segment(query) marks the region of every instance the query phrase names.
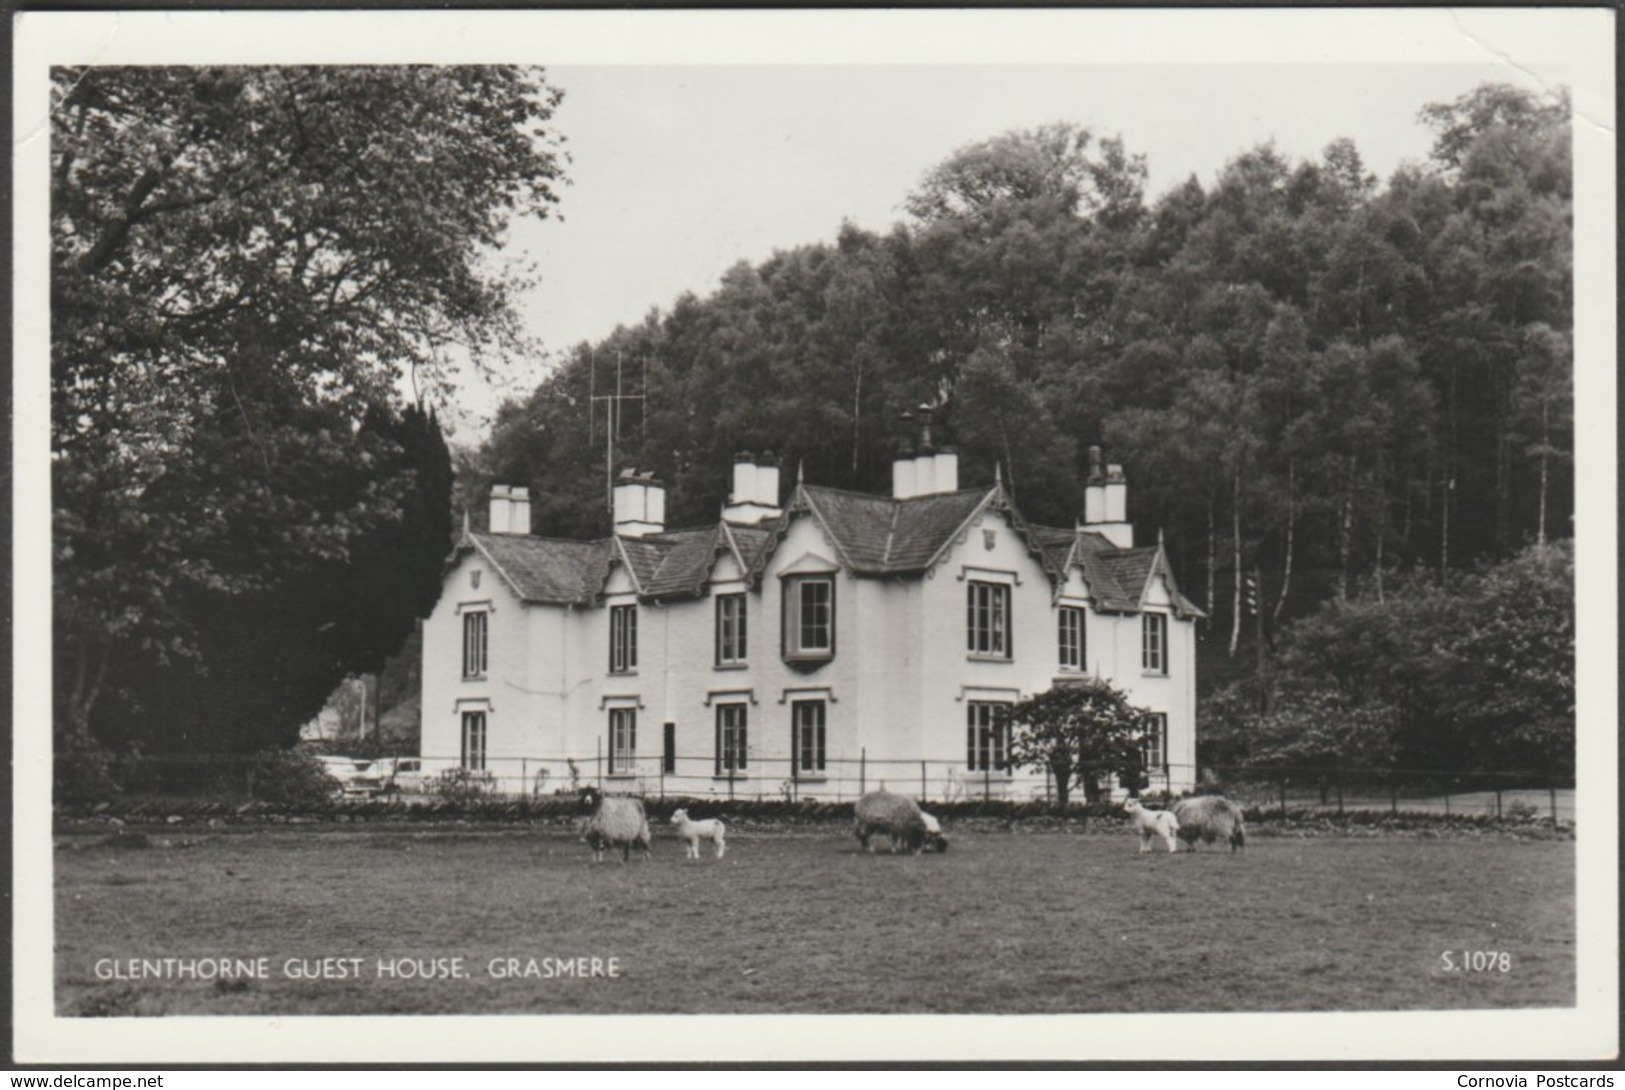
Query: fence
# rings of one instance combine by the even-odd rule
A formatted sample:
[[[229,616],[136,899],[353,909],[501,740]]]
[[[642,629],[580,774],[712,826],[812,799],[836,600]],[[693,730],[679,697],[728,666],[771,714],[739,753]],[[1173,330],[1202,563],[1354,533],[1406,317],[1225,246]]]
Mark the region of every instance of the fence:
[[[483,769],[464,769],[457,758],[429,756],[357,762],[354,777],[324,780],[335,800],[388,795],[406,800],[484,797],[518,799],[565,794],[591,784],[610,792],[649,797],[849,802],[868,790],[883,788],[927,802],[1056,800],[1053,779],[1042,770],[967,768],[965,762],[872,757],[865,751],[857,759],[827,759],[822,768],[807,770],[792,759],[750,757],[745,767],[718,770],[713,758],[677,757],[640,760],[627,767],[612,767],[606,756],[486,758]],[[1460,771],[1302,767],[1274,769],[1218,766],[1201,768],[1176,765],[1150,769],[1139,786],[1142,793],[1218,790],[1253,810],[1282,813],[1402,812],[1504,817],[1537,816],[1572,824],[1576,805],[1571,779],[1527,771]],[[176,755],[97,760],[76,755],[57,757],[58,801],[83,801],[120,795],[224,799],[269,798],[284,787],[289,762],[260,756]],[[1104,796],[1122,796],[1126,784],[1103,769],[1098,782]],[[1072,801],[1082,801],[1087,793],[1074,786]]]

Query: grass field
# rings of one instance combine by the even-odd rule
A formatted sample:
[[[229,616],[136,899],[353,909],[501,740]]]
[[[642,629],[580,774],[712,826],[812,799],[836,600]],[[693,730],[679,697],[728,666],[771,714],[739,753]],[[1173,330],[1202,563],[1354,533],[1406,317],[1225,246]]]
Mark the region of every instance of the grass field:
[[[98,834],[57,838],[57,1009],[62,1015],[496,1013],[861,1013],[974,1013],[1412,1009],[1568,1006],[1575,1002],[1573,843],[1492,837],[1271,837],[1256,829],[1244,853],[1140,854],[1130,834],[960,833],[945,856],[860,855],[844,827],[825,830],[731,835],[725,860],[684,861],[679,843],[658,836],[652,861],[597,865],[573,835],[546,829],[158,831],[144,851],[107,845]],[[97,959],[267,957],[270,980],[98,980]],[[618,979],[509,979],[490,976],[490,961],[578,957],[618,958]],[[379,979],[377,960],[462,958],[466,979]],[[288,959],[361,958],[359,978],[303,980],[283,976]],[[1445,971],[1445,952],[1509,952],[1509,971]]]

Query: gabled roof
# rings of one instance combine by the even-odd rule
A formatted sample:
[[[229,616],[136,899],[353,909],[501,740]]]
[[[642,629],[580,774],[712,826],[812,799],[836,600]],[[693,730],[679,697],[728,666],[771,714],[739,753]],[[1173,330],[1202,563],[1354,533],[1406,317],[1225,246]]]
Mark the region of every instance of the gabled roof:
[[[997,492],[985,488],[899,500],[825,487],[801,485],[792,511],[803,503],[824,527],[854,573],[874,575],[914,574],[925,571],[970,518]]]
[[[610,567],[612,543],[608,539],[586,542],[513,534],[470,533],[465,538],[467,545],[482,553],[522,600],[554,604],[592,604],[600,594]]]
[[[1138,612],[1143,606],[1144,595],[1154,571],[1165,576],[1168,580],[1176,611],[1182,615],[1201,616],[1203,612],[1179,593],[1161,546],[1121,548],[1097,532],[1081,528],[1066,529],[1033,525],[1028,527],[1031,538],[1038,547],[1053,576],[1062,579],[1074,564],[1080,566],[1097,608],[1117,612]]]

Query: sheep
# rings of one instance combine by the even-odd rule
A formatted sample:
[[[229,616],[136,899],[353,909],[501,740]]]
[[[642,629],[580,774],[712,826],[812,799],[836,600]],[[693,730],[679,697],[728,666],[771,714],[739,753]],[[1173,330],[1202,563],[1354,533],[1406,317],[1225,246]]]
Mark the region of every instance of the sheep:
[[[891,839],[893,853],[900,843],[912,854],[919,854],[925,839],[927,827],[919,808],[912,799],[881,790],[864,794],[855,805],[855,832],[865,852],[870,851],[870,837],[878,833],[886,833]]]
[[[1198,796],[1179,800],[1172,809],[1178,824],[1177,835],[1195,850],[1198,839],[1210,844],[1227,839],[1233,852],[1244,847],[1245,831],[1242,812],[1236,804],[1221,796]]]
[[[948,848],[948,839],[943,833],[939,822],[933,815],[922,810],[921,817],[925,824],[925,836],[923,846],[923,850],[928,853],[934,851],[938,853],[946,852]]]
[[[696,859],[700,858],[699,841],[708,839],[714,843],[716,859],[722,859],[725,853],[725,824],[718,819],[694,820],[689,817],[685,809],[674,810],[670,820],[677,828],[677,836],[686,841],[687,851],[687,858]]]
[[[1165,842],[1169,853],[1177,851],[1177,837],[1180,827],[1178,820],[1172,812],[1164,810],[1153,810],[1142,807],[1138,799],[1130,796],[1123,805],[1140,837],[1140,853],[1151,852],[1153,839],[1160,836]]]
[[[605,851],[621,847],[623,863],[627,861],[634,846],[639,847],[646,859],[650,856],[651,835],[642,800],[634,797],[605,797],[597,787],[589,786],[581,790],[581,806],[588,815],[583,838],[593,850],[595,862],[601,862]]]

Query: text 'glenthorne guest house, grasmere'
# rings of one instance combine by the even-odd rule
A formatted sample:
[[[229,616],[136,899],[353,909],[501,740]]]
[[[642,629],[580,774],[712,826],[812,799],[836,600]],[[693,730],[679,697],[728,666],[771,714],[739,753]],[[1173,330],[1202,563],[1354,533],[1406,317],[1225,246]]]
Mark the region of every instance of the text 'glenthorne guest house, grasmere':
[[[1124,473],[1092,452],[1084,515],[1073,528],[1040,527],[1023,519],[1002,482],[961,490],[955,452],[931,450],[895,460],[892,496],[869,495],[796,481],[782,504],[779,467],[743,454],[734,460],[731,499],[714,525],[672,531],[664,525],[665,489],[652,475],[624,472],[614,486],[614,536],[588,542],[533,535],[526,487],[492,486],[488,532],[468,532],[454,554],[423,638],[423,754],[474,770],[576,759],[581,776],[635,792],[678,781],[681,793],[777,794],[788,780],[801,798],[851,797],[859,775],[915,794],[926,766],[929,795],[1042,796],[1044,774],[1009,768],[1007,728],[999,727],[996,709],[1073,678],[1103,677],[1156,715],[1157,728],[1145,749],[1151,788],[1192,787],[1195,754],[1195,607],[1180,594],[1161,544],[1134,548]]]

